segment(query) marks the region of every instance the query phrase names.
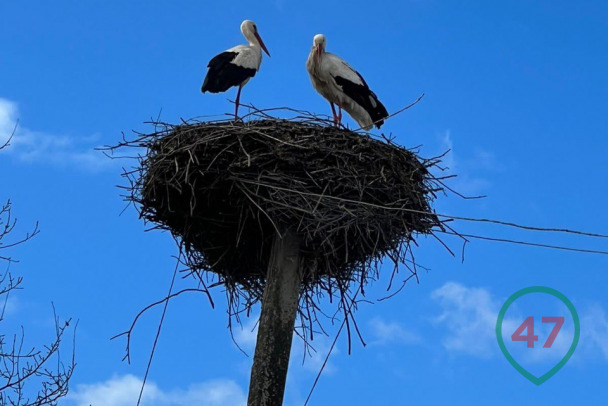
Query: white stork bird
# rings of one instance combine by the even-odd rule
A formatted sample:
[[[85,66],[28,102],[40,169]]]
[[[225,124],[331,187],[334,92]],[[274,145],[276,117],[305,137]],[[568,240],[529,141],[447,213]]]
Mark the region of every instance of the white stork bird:
[[[314,36],[312,49],[307,60],[306,65],[313,87],[325,98],[329,101],[332,111],[335,125],[340,125],[342,116],[342,109],[349,113],[363,129],[369,130],[375,125],[379,128],[384,122],[384,118],[388,117],[388,112],[360,74],[339,57],[331,53],[325,52],[326,39],[322,33]],[[338,105],[339,112],[336,114],[334,103]]]
[[[259,34],[255,22],[248,20],[242,22],[240,29],[242,33],[250,45],[239,45],[229,49],[213,57],[208,64],[209,69],[202,85],[201,91],[215,93],[223,92],[234,86],[239,86],[236,98],[235,119],[238,118],[238,111],[241,89],[256,73],[259,69],[262,59],[262,49],[270,58],[270,55]]]

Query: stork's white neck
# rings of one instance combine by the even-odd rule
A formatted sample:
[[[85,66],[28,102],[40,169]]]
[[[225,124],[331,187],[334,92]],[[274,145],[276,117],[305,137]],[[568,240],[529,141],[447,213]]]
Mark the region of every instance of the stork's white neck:
[[[244,29],[242,32],[243,35],[248,42],[250,46],[258,47],[259,48],[261,47],[259,42],[253,31],[247,30],[249,29]]]
[[[261,48],[260,44],[256,37],[252,35],[251,37],[247,38],[249,45],[252,46],[259,48]]]

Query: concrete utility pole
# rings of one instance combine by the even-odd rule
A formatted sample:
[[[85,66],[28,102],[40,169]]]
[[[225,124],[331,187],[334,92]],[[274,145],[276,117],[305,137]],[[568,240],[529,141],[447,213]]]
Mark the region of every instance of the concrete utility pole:
[[[253,365],[251,375],[248,399],[248,406],[282,406],[293,334],[299,301],[300,285],[302,281],[302,271],[300,265],[300,237],[291,230],[286,230],[282,237],[276,234],[272,246],[263,298]]]

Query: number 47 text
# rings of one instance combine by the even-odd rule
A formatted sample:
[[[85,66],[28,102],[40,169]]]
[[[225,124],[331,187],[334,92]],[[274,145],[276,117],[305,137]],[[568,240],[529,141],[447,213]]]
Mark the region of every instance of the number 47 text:
[[[531,316],[526,318],[522,324],[515,330],[511,337],[512,341],[523,341],[527,342],[527,348],[534,348],[534,342],[539,340],[538,336],[534,334],[534,317]],[[542,323],[556,323],[552,330],[542,348],[551,348],[560,330],[564,323],[565,318],[563,316],[559,317],[542,317]],[[524,330],[527,330],[527,334],[523,335]]]

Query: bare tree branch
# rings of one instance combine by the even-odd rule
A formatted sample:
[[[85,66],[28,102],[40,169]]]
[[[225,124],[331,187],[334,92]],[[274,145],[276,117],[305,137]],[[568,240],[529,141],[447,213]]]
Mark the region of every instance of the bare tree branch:
[[[2,144],[0,144],[0,150],[1,150],[9,146],[11,141],[13,138],[19,123],[18,119],[11,134],[6,141]]]
[[[61,344],[71,323],[71,319],[60,321],[53,306],[55,329],[55,333],[51,343],[38,347],[26,348],[25,330],[22,325],[19,333],[14,333],[10,339],[5,333],[0,333],[0,406],[10,405],[29,406],[55,406],[58,400],[67,394],[69,381],[76,365],[74,357],[74,346],[71,358],[67,365],[61,361],[60,350]],[[0,272],[0,323],[4,321],[10,295],[21,288],[23,278],[13,276],[9,270],[12,263],[17,262],[8,255],[2,254],[0,260],[6,262],[6,268]],[[7,201],[0,209],[0,251],[22,244],[34,237],[38,232],[38,224],[24,236],[11,241],[5,242],[16,225],[16,220],[11,217],[11,202]],[[6,147],[7,141],[0,149]]]

